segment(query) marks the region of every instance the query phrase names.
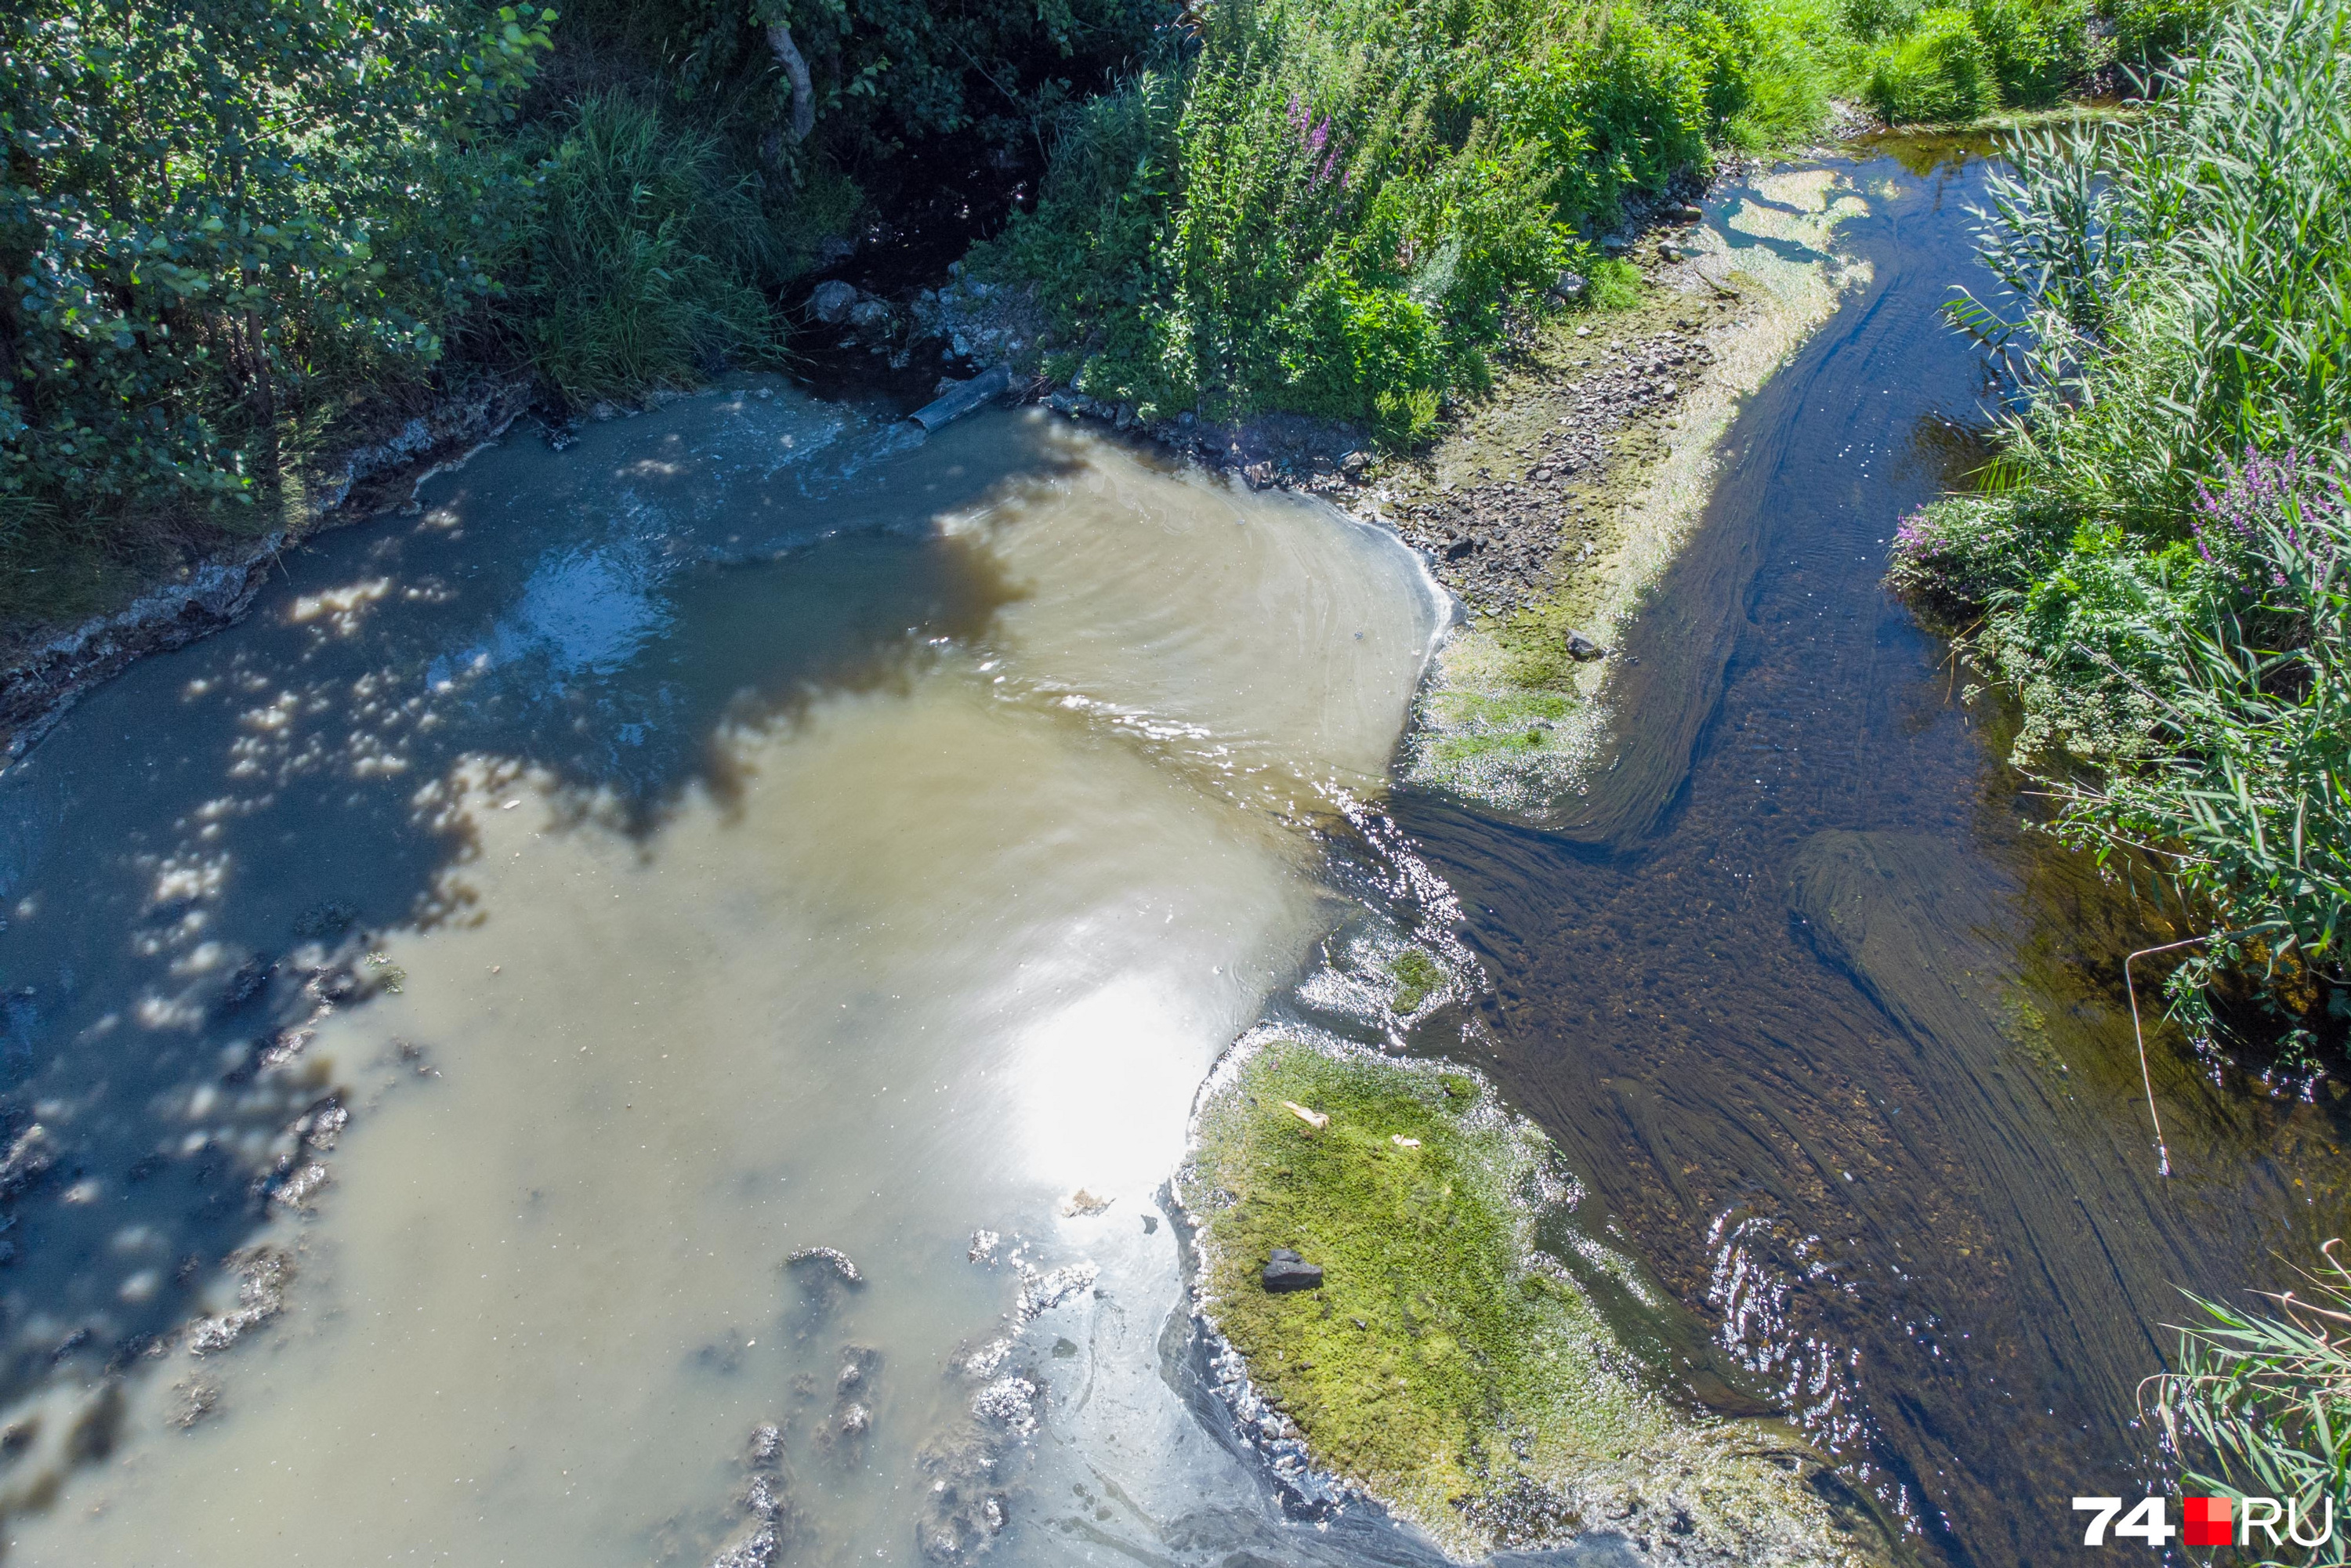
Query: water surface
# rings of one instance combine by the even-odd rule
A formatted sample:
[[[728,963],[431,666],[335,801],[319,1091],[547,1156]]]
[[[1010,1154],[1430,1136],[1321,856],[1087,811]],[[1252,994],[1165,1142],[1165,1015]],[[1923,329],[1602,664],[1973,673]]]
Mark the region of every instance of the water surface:
[[[1689,1349],[1695,1383],[1758,1377],[1943,1560],[1973,1564],[2043,1562],[2077,1540],[2069,1498],[2161,1486],[2137,1404],[2139,1380],[2163,1368],[2190,1289],[2219,1296],[2285,1281],[2345,1220],[2338,1103],[2275,1106],[2241,1081],[2217,1087],[2168,1034],[2154,1062],[2175,1176],[2160,1180],[2117,964],[2127,948],[2152,941],[2121,894],[2027,828],[2035,810],[2001,764],[2002,716],[1879,582],[1899,517],[1963,478],[1994,392],[1978,358],[1937,317],[1953,285],[1991,286],[1969,252],[1984,165],[1959,144],[1866,161],[1845,175],[1874,200],[1841,234],[1872,279],[1740,415],[1708,517],[1628,638],[1618,680],[1624,784],[1594,785],[1609,808],[1574,835],[1510,828],[1426,798],[1403,800],[1398,820],[1464,903],[1468,939],[1493,977],[1494,1066],[1708,1331],[1718,1360]]]
[[[883,416],[756,382],[591,431],[564,455],[519,439],[427,486],[416,514],[320,540],[241,628],[132,668],[0,779],[0,976],[5,977],[0,1489],[13,1562],[753,1563],[771,1527],[797,1563],[935,1559],[1207,1563],[1429,1563],[1426,1549],[1359,1509],[1325,1520],[1290,1509],[1204,1389],[1160,1194],[1196,1083],[1226,1044],[1267,1016],[1475,1059],[1558,1141],[1608,1238],[1679,1301],[1624,1322],[1698,1402],[1798,1421],[1935,1561],[2021,1564],[2071,1539],[2068,1497],[2150,1483],[2134,1397],[2193,1289],[2274,1281],[2342,1218],[2335,1105],[2270,1106],[2157,1042],[2175,1177],[2158,1180],[2113,962],[2137,927],[2116,894],[2028,831],[1991,708],[1878,582],[1895,519],[1949,482],[1990,389],[1932,310],[1970,268],[1962,218],[1981,171],[1963,156],[1842,168],[1873,209],[1844,230],[1872,280],[1740,417],[1715,506],[1627,641],[1616,694],[1625,769],[1583,831],[1544,833],[1423,796],[1381,797],[1443,607],[1396,541],[1314,506],[1169,469],[1034,415],[987,414],[924,443]],[[1378,967],[1413,936],[1474,1001],[1396,1028]]]
[[[903,428],[764,387],[597,429],[564,455],[518,441],[430,489],[413,521],[329,541],[246,625],[109,685],[5,782],[26,846],[10,864],[9,973],[27,977],[17,1095],[78,1181],[27,1191],[10,1322],[21,1417],[47,1437],[14,1466],[20,1492],[58,1487],[56,1508],[13,1521],[17,1562],[702,1563],[775,1525],[804,1563],[956,1555],[1023,1523],[1046,1399],[1087,1480],[1153,1521],[1264,1497],[1157,1373],[1178,1261],[1154,1194],[1176,1162],[1192,1087],[1335,917],[1316,825],[1381,782],[1444,606],[1409,551],[1325,507],[1154,466],[1035,414],[988,414],[917,445]],[[202,1310],[232,1325],[256,1246],[286,1307],[224,1349],[171,1328]]]

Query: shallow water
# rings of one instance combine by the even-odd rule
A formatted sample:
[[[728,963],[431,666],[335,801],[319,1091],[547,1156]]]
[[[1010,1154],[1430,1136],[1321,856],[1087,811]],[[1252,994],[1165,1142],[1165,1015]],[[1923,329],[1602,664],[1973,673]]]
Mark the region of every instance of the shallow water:
[[[12,868],[9,974],[56,977],[27,998],[22,1095],[81,1183],[29,1196],[10,1333],[27,1409],[49,1388],[94,1387],[193,1304],[235,1305],[210,1262],[252,1229],[291,1261],[287,1311],[225,1351],[161,1354],[94,1425],[112,1452],[13,1530],[15,1561],[699,1563],[760,1521],[737,1502],[755,1472],[788,1504],[798,1561],[886,1560],[987,1531],[1031,1403],[1013,1374],[1056,1390],[1062,1442],[1100,1427],[1092,1476],[1161,1515],[1256,1492],[1156,1374],[1177,1259],[1153,1195],[1175,1164],[1192,1087],[1333,918],[1313,823],[1381,780],[1444,607],[1409,551],[1325,508],[1162,471],[1034,415],[983,416],[914,449],[892,429],[769,389],[597,429],[562,457],[517,442],[431,489],[414,522],[329,542],[247,625],[110,685],[7,781],[16,820],[47,832]],[[295,1116],[331,1091],[350,1115],[311,1191],[297,1153],[271,1197],[252,1195]],[[1069,1297],[985,1371],[957,1372],[956,1356],[1007,1333],[1029,1268],[1035,1294]],[[342,946],[373,996],[316,1019],[298,969],[331,969]],[[309,1034],[288,1063],[251,1070],[274,1024]],[[843,1250],[861,1281],[785,1259],[810,1246]],[[220,1000],[254,957],[280,966],[251,998]],[[781,1427],[780,1470],[746,1462],[761,1424]],[[1014,1401],[989,1423],[966,1408],[991,1385]],[[58,1457],[37,1444],[16,1468],[26,1488]]]
[[[2281,1274],[2342,1219],[2335,1108],[2267,1106],[2158,1040],[2175,1178],[2158,1181],[2113,965],[2134,928],[2114,894],[2025,832],[1991,713],[1877,581],[1896,517],[1947,482],[1986,392],[1976,361],[1931,316],[1965,260],[1974,164],[1883,159],[1846,172],[1873,200],[1844,233],[1872,280],[1739,418],[1716,503],[1628,640],[1614,695],[1624,766],[1567,834],[1383,789],[1443,605],[1395,541],[1315,507],[1174,472],[1033,415],[983,415],[921,444],[880,415],[755,383],[590,431],[565,455],[520,438],[426,486],[420,513],[321,540],[247,623],[101,688],[0,785],[0,972],[5,993],[0,1496],[12,1562],[705,1563],[776,1520],[796,1563],[893,1562],[994,1544],[1005,1563],[1427,1563],[1427,1549],[1364,1511],[1295,1519],[1204,1390],[1160,1199],[1194,1088],[1219,1051],[1268,1012],[1364,1041],[1469,1051],[1562,1145],[1612,1246],[1646,1258],[1680,1310],[1617,1310],[1706,1402],[1798,1418],[1933,1559],[2023,1563],[2070,1540],[2069,1496],[2150,1481],[2132,1402],[2190,1287],[2227,1292]],[[1383,1012],[1381,965],[1411,936],[1444,958],[1461,994],[1405,1029]]]
[[[1982,168],[1961,145],[1853,168],[1874,209],[1843,232],[1872,279],[1741,414],[1708,516],[1629,637],[1615,695],[1636,727],[1615,737],[1584,825],[1570,835],[1507,828],[1431,800],[1403,800],[1398,821],[1462,898],[1468,940],[1497,983],[1488,1013],[1504,1088],[1548,1128],[1682,1301],[1716,1322],[1715,1349],[1759,1377],[1941,1557],[1959,1563],[2040,1562],[2078,1541],[2070,1497],[2160,1486],[2136,1397],[2189,1312],[2181,1287],[2221,1296],[2286,1281],[2345,1220],[2339,1104],[2278,1106],[2235,1079],[2221,1090],[2168,1032],[2157,1036],[2155,1074],[2175,1176],[2160,1180],[2119,975],[2121,953],[2149,941],[2117,893],[2024,827],[2032,808],[1999,764],[2003,720],[1878,581],[1899,516],[1959,478],[1991,394],[1977,358],[1935,316],[1954,283],[1981,287],[1962,209],[1979,198]]]

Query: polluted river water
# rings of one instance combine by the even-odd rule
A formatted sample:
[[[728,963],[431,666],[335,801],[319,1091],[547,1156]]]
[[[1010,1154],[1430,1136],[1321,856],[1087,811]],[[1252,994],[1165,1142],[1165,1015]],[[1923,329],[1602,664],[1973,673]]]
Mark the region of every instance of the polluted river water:
[[[1465,1061],[1544,1129],[1583,1188],[1589,1237],[1664,1287],[1614,1307],[1619,1335],[1715,1410],[1792,1422],[1924,1560],[2020,1563],[2064,1536],[2068,1495],[2154,1483],[2134,1400],[2191,1287],[2218,1294],[2275,1280],[2340,1218],[2334,1106],[2269,1103],[2162,1041],[2157,1076],[2179,1176],[2156,1179],[2127,1030],[2104,982],[2123,934],[2110,893],[2022,831],[1989,706],[1876,584],[1895,517],[1949,481],[1986,389],[1932,308],[1969,271],[1963,218],[1981,166],[1958,149],[1835,166],[1868,281],[1733,424],[1714,504],[1626,636],[1612,743],[1635,761],[1549,826],[1388,784],[1413,700],[1451,612],[1410,550],[1326,507],[1172,467],[1036,413],[980,414],[922,441],[904,423],[757,380],[590,430],[566,453],[516,439],[423,486],[418,509],[308,548],[247,623],[105,685],[0,782],[0,976],[5,978],[5,1559],[9,1563],[870,1563],[873,1562],[1436,1563],[1434,1547],[1367,1511],[1293,1507],[1210,1392],[1166,1197],[1195,1091],[1224,1050],[1266,1019]],[[1407,939],[1440,955],[1459,1000],[1400,1021],[1363,998]],[[1562,1556],[1618,1563],[1644,1555],[1605,1531]]]

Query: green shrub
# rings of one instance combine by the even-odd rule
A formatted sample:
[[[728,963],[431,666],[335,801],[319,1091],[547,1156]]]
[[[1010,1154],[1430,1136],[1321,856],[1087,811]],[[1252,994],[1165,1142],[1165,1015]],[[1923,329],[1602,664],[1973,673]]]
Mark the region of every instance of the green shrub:
[[[131,0],[34,0],[13,14],[0,63],[0,337],[8,375],[0,391],[0,497],[57,508],[86,539],[101,540],[130,514],[191,499],[268,503],[294,450],[356,385],[417,380],[438,360],[450,320],[491,293],[494,271],[519,232],[517,171],[489,131],[507,115],[547,42],[551,12],[416,0],[389,5],[330,0],[289,8],[255,0],[131,5]]]
[[[2103,0],[2098,9],[2111,28],[2117,59],[2137,67],[2156,66],[2183,50],[2210,23],[2219,9],[2219,0]]]
[[[1569,266],[1593,277],[1595,303],[1624,306],[1638,296],[1633,268],[1597,263],[1578,233],[1614,220],[1621,200],[1707,164],[1711,141],[1734,132],[1759,146],[1809,127],[1825,102],[1829,76],[1815,37],[1834,30],[1830,16],[1801,0],[1713,0],[1649,15],[1623,7],[1592,17],[1516,0],[1472,9],[1411,0],[1230,0],[1209,13],[1196,59],[1164,61],[1112,98],[1064,119],[1038,206],[973,258],[984,275],[1037,284],[1085,392],[1158,408],[1283,409],[1359,422],[1395,443],[1426,435],[1447,395],[1483,386],[1512,300],[1533,301]]]
[[[2008,497],[1953,497],[1921,508],[1902,522],[1893,540],[1887,582],[1896,591],[1957,627],[1975,619],[1976,613],[2001,591],[2022,586],[2031,559],[2031,530],[2017,502]]]
[[[648,385],[692,385],[727,356],[769,357],[780,338],[758,280],[778,260],[777,238],[747,179],[733,172],[715,139],[698,131],[666,127],[654,107],[632,95],[606,93],[583,100],[539,172],[545,212],[532,242],[526,304],[536,361],[565,396],[578,402]]]
[[[2089,71],[2092,63],[2091,11],[2086,0],[1974,0],[1969,10],[1972,26],[1987,49],[2001,101],[2011,107],[2030,109],[2046,108]]]
[[[1998,82],[1990,51],[1978,35],[1967,12],[1955,6],[1938,5],[1921,12],[1913,26],[1896,41],[1880,49],[1865,88],[1871,106],[1890,124],[1956,122],[1979,118],[2000,107]]]

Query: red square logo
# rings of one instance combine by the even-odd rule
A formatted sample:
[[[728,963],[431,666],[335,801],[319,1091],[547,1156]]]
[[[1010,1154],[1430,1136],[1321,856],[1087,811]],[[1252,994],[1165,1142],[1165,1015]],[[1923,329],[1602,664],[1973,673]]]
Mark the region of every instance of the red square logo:
[[[2224,1497],[2191,1497],[2184,1499],[2184,1544],[2190,1546],[2226,1546],[2232,1543],[2231,1517],[2231,1500]]]

